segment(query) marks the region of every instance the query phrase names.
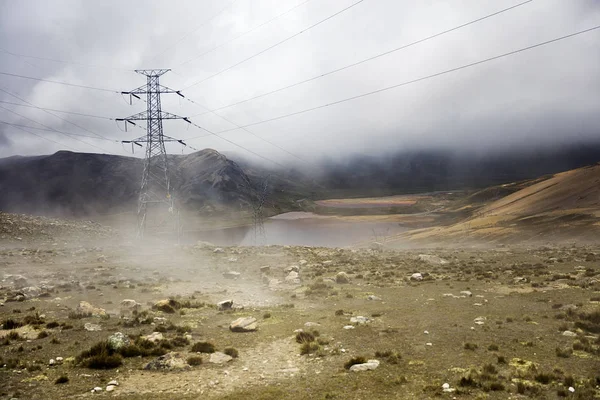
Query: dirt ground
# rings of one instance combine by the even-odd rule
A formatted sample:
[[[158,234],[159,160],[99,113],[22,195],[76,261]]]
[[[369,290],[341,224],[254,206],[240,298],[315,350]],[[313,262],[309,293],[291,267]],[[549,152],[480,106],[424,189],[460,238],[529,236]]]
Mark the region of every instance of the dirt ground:
[[[153,244],[144,249],[134,242],[117,244],[90,240],[81,245],[69,240],[3,242],[0,258],[2,273],[0,291],[0,399],[50,399],[108,397],[132,399],[283,399],[422,399],[437,398],[480,399],[535,398],[600,398],[600,247],[574,246],[525,248],[501,246],[485,249],[429,249],[425,250],[343,249],[282,246],[217,248],[209,245],[183,246]],[[91,348],[98,343],[104,343],[118,331],[132,342],[127,351],[111,353],[118,365],[90,363]],[[192,351],[194,344],[206,342],[237,357],[222,364],[210,363],[211,354]],[[180,353],[185,364],[165,370],[145,369],[159,354]],[[241,317],[254,317],[258,326],[253,332],[231,332],[229,323]],[[354,372],[344,366],[356,357],[355,364],[376,358],[380,364],[373,370]],[[139,338],[159,331],[164,339],[153,345]],[[233,299],[233,309],[218,310],[217,302]],[[138,303],[135,313],[121,303],[127,298]],[[203,357],[200,365],[187,365],[185,361],[194,356]],[[80,308],[80,301],[88,302],[91,308]],[[105,390],[113,379],[118,385]]]

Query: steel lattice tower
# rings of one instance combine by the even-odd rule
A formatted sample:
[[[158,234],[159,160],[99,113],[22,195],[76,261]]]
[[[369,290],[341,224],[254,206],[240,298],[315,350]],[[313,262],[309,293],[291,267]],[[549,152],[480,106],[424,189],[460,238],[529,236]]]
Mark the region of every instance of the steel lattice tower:
[[[136,70],[136,72],[147,77],[147,84],[136,89],[122,93],[141,99],[138,95],[146,95],[147,110],[131,116],[117,119],[117,121],[125,121],[125,125],[130,124],[135,125],[134,121],[146,120],[147,136],[123,142],[142,146],[141,142],[146,144],[145,158],[138,203],[137,215],[138,219],[137,232],[139,238],[143,237],[146,229],[148,206],[153,205],[166,205],[170,214],[175,214],[173,196],[170,180],[168,160],[164,142],[178,142],[183,144],[182,141],[163,135],[163,119],[181,119],[189,123],[188,118],[161,111],[161,93],[174,93],[184,97],[180,92],[160,85],[159,78],[170,69],[154,69],[150,70]],[[173,217],[178,234],[180,229],[177,225],[178,217]]]

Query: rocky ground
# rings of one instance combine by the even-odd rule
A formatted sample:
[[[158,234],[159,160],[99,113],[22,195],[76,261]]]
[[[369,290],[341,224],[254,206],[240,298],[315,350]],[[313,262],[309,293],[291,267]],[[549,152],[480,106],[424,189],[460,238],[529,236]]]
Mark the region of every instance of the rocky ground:
[[[502,247],[487,250],[449,249],[398,251],[375,249],[343,249],[288,247],[219,248],[207,245],[140,248],[137,244],[82,246],[53,238],[41,246],[10,244],[0,251],[2,274],[0,285],[0,399],[48,399],[110,397],[133,399],[214,398],[318,399],[375,398],[568,398],[589,399],[600,396],[600,249],[586,246],[532,248]]]

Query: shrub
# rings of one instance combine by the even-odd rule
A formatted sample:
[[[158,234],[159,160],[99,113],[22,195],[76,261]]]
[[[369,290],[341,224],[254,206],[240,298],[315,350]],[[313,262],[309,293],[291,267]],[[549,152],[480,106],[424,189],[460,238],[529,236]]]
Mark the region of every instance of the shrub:
[[[49,335],[47,331],[43,330],[39,332],[37,337],[38,339],[42,339],[48,337]]]
[[[177,336],[171,340],[171,343],[176,347],[183,347],[190,344],[189,339],[188,339],[185,337],[181,336]]]
[[[70,382],[68,377],[63,375],[56,379],[55,384],[62,384]]]
[[[301,331],[296,334],[296,342],[301,344],[306,343],[314,342],[315,341],[315,337],[312,333],[308,332]]]
[[[352,358],[344,364],[344,368],[346,369],[350,369],[353,365],[359,364],[363,364],[367,362],[367,360],[365,357],[361,356],[357,356]]]
[[[552,374],[546,373],[539,373],[534,376],[535,381],[542,384],[546,385],[550,383],[554,380],[554,376]]]
[[[494,376],[498,372],[496,368],[493,364],[485,364],[483,368],[483,372],[489,374],[493,374]]]
[[[497,359],[497,363],[500,364],[506,364],[507,362],[506,358],[503,356],[498,356]]]
[[[271,316],[271,313],[267,312],[263,314],[263,319],[266,319],[271,318],[272,314]]]
[[[495,344],[491,344],[488,346],[488,350],[491,351],[498,351],[499,349],[499,347]]]
[[[238,358],[238,356],[239,354],[237,349],[233,348],[225,348],[224,351],[224,353],[232,357],[233,358]]]
[[[466,342],[468,343],[465,343],[463,347],[464,347],[465,350],[469,350],[474,351],[478,348],[478,346],[477,344]]]
[[[556,347],[555,352],[557,357],[565,358],[569,358],[572,354],[572,350],[569,348],[564,348]]]
[[[108,342],[105,341],[99,342],[94,345],[88,350],[81,352],[76,359],[78,363],[85,367],[92,369],[111,369],[116,368],[122,365],[122,358],[120,354],[115,354],[115,351],[109,346]]]
[[[193,366],[197,366],[202,364],[203,360],[201,356],[190,356],[187,360],[188,365]]]
[[[335,315],[338,316],[342,316],[344,315],[344,311],[343,309],[339,309],[335,311]]]
[[[10,330],[19,328],[19,327],[23,326],[23,323],[14,320],[9,318],[9,319],[4,320],[2,324],[2,329],[6,330]]]
[[[208,342],[197,342],[192,346],[191,350],[192,352],[209,353],[214,353],[215,351],[215,347],[212,343]]]
[[[47,323],[46,326],[47,329],[51,329],[59,327],[61,325],[58,322],[54,321]]]
[[[504,391],[505,389],[504,385],[502,383],[498,382],[493,382],[489,384],[489,390],[494,391]]]
[[[314,342],[304,342],[301,346],[300,350],[300,354],[303,355],[311,354],[316,353],[321,349],[318,343]]]

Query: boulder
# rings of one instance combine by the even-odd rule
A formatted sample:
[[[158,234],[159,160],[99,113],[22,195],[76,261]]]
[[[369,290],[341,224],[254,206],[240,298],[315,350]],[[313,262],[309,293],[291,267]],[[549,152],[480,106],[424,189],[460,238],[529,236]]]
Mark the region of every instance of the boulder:
[[[296,284],[300,284],[301,282],[300,283],[299,273],[295,271],[290,271],[286,277],[285,279],[286,283]]]
[[[98,324],[89,323],[85,323],[84,325],[84,329],[87,331],[93,332],[94,331],[101,331],[102,329],[100,325]]]
[[[441,265],[448,264],[448,261],[439,257],[440,256],[424,254],[421,254],[418,256],[421,261],[434,265]]]
[[[348,284],[350,281],[348,274],[345,272],[339,272],[336,274],[335,281],[336,283],[341,284]]]
[[[164,337],[162,333],[160,332],[154,332],[150,334],[143,337],[145,339],[153,343],[159,342],[159,341],[163,340]]]
[[[241,317],[232,322],[231,323],[229,329],[233,332],[251,332],[257,330],[257,322],[256,318],[250,317]]]
[[[138,311],[141,309],[142,305],[136,301],[132,299],[124,299],[120,304],[121,313],[122,312],[133,313],[133,311]]]
[[[366,317],[362,316],[358,316],[354,317],[351,317],[350,322],[357,325],[363,325],[368,323],[369,321],[370,320]]]
[[[174,370],[181,370],[190,369],[190,367],[187,363],[186,357],[182,354],[177,352],[170,352],[155,359],[149,362],[144,368],[146,370],[165,370],[169,371]]]
[[[82,315],[90,315],[96,317],[103,317],[107,315],[106,310],[104,309],[95,307],[88,302],[84,301],[80,301],[80,302],[76,310],[77,314]]]
[[[209,362],[215,364],[223,364],[228,362],[234,359],[230,356],[224,353],[220,352],[215,352],[210,354]]]
[[[218,310],[220,311],[231,310],[233,306],[233,302],[234,303],[232,299],[227,299],[229,300],[224,300],[218,303],[217,304]]]
[[[352,365],[349,370],[353,372],[358,372],[372,370],[377,369],[380,363],[378,360],[369,360],[365,363]]]
[[[411,280],[416,281],[422,281],[423,279],[423,275],[420,273],[413,273],[410,278]]]
[[[239,272],[235,271],[230,271],[223,273],[223,277],[227,279],[238,279],[241,275]]]

